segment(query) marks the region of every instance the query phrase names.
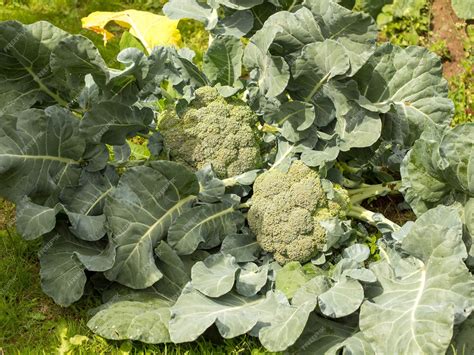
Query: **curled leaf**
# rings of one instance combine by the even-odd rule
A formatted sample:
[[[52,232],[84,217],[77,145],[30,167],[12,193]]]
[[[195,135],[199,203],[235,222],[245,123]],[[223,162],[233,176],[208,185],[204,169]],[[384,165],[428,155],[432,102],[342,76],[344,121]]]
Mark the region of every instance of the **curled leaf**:
[[[105,28],[112,21],[125,28],[142,43],[146,50],[150,53],[154,46],[165,45],[169,45],[178,46],[181,42],[181,35],[177,27],[179,21],[170,19],[165,16],[153,14],[149,12],[133,10],[128,10],[119,12],[94,12],[82,19],[82,27],[93,31],[99,34],[103,35],[104,44],[115,36]]]

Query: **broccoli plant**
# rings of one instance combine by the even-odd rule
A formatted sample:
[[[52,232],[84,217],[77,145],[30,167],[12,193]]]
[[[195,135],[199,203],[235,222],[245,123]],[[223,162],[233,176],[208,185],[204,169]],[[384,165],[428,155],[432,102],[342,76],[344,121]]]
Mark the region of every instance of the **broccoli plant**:
[[[128,47],[117,56],[121,69],[108,68],[94,44],[80,35],[71,35],[44,21],[28,25],[13,21],[0,22],[0,196],[17,204],[17,229],[26,240],[41,239],[44,243],[38,254],[42,289],[60,306],[71,306],[86,293],[102,297],[104,305],[93,311],[87,326],[95,333],[113,340],[129,339],[154,344],[192,342],[212,327],[225,339],[247,334],[257,337],[268,350],[298,353],[436,354],[471,346],[462,342],[472,321],[474,279],[472,272],[473,195],[472,124],[449,129],[453,109],[438,57],[423,48],[375,44],[377,33],[373,19],[367,14],[351,11],[351,1],[315,0],[293,1],[278,0],[170,1],[166,12],[174,18],[189,16],[203,20],[213,35],[201,69],[193,63],[194,53],[187,48],[155,47],[147,53]],[[418,218],[399,227],[385,217],[362,208],[363,200],[401,190]],[[365,240],[377,233],[378,261],[371,257]]]

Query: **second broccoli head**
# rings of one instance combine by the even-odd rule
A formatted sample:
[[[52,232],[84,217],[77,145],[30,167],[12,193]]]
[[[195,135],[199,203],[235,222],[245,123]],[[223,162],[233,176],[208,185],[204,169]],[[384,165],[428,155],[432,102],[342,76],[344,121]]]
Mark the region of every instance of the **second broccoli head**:
[[[333,199],[329,199],[318,173],[305,165],[300,161],[295,161],[286,173],[276,169],[269,170],[258,177],[253,186],[254,190],[250,209],[248,213],[248,224],[257,237],[257,241],[264,250],[273,253],[275,260],[281,264],[292,261],[307,262],[326,245],[326,231],[319,222],[336,217],[344,217],[349,201],[344,189],[336,190]]]
[[[245,103],[239,100],[223,98],[214,87],[202,87],[195,91],[195,99],[179,118],[175,110],[168,110],[162,113],[159,120],[158,128],[163,137],[165,149],[169,151],[171,158],[188,166],[194,170],[198,170],[210,163],[219,178],[225,178],[238,175],[260,167],[262,163],[262,159],[260,151],[260,135],[256,127],[257,117]]]

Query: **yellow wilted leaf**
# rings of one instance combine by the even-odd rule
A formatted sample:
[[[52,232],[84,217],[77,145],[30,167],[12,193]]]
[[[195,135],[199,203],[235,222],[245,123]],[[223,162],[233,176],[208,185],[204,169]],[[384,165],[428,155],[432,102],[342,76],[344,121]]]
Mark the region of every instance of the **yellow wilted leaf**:
[[[127,10],[119,12],[94,12],[82,19],[82,24],[83,28],[89,29],[95,32],[103,35],[104,43],[115,36],[105,29],[106,25],[112,21],[125,28],[142,43],[149,53],[155,46],[162,45],[171,45],[178,46],[181,42],[181,35],[177,27],[179,21],[170,19],[165,16],[157,15],[149,12],[134,10]]]

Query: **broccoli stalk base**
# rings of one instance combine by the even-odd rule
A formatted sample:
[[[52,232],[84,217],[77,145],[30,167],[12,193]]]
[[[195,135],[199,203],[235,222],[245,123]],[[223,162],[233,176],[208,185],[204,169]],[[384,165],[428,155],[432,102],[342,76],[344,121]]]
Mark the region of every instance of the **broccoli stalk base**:
[[[348,190],[347,189],[350,201],[350,207],[347,213],[348,217],[354,218],[375,226],[381,223],[388,225],[392,230],[397,230],[401,227],[385,217],[381,214],[370,211],[360,205],[365,200],[374,197],[390,194],[399,193],[399,189],[401,188],[401,181],[393,182],[375,185],[369,185],[356,189]]]
[[[377,227],[378,224],[385,224],[389,226],[393,231],[400,229],[400,226],[385,217],[381,214],[370,211],[359,205],[353,205],[347,213],[347,216],[353,218],[360,220],[369,224]]]

